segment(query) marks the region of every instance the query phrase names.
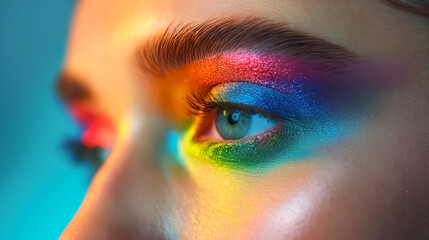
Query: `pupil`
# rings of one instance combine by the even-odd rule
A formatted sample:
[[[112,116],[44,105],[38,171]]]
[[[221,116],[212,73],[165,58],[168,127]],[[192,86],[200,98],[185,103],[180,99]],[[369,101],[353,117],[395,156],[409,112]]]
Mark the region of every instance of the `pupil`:
[[[234,112],[228,116],[228,122],[232,125],[236,124],[238,122],[240,114],[240,112]]]

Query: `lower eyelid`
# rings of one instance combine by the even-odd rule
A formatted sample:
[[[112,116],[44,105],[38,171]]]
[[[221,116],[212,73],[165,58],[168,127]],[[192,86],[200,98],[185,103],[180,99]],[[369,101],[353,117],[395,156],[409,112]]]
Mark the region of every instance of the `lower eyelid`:
[[[251,136],[260,133],[277,125],[278,124],[276,120],[260,116],[262,115],[260,114],[252,114],[252,118],[250,128],[246,136]]]
[[[250,170],[253,166],[264,164],[264,162],[259,159],[262,155],[266,160],[271,158],[271,153],[281,153],[282,144],[287,142],[278,141],[283,137],[280,136],[284,128],[280,123],[274,127],[259,134],[238,140],[227,140],[224,142],[213,141],[195,142],[189,139],[193,134],[191,130],[190,134],[183,141],[182,149],[187,156],[193,158],[211,162],[218,165],[227,166],[230,168],[245,168]]]

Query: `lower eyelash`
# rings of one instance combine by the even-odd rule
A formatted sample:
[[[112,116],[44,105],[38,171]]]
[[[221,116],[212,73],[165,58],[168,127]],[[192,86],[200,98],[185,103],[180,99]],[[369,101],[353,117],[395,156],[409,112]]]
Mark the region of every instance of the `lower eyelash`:
[[[215,146],[219,144],[213,143],[207,143],[206,145],[202,147],[199,154],[201,155],[199,156],[207,156],[212,159],[216,161],[217,161],[217,157],[221,148],[220,146]]]
[[[191,144],[196,144],[200,148],[197,156],[205,159],[209,159],[215,163],[220,164],[224,166],[228,165],[232,166],[239,165],[252,165],[252,161],[249,160],[255,156],[246,152],[250,149],[260,153],[270,150],[274,148],[280,144],[280,137],[282,130],[285,126],[280,125],[273,129],[272,129],[264,133],[256,135],[243,139],[226,142],[194,142]],[[248,162],[249,163],[245,163],[241,160],[236,160],[237,156],[239,158],[247,156]],[[236,157],[231,157],[234,155]]]

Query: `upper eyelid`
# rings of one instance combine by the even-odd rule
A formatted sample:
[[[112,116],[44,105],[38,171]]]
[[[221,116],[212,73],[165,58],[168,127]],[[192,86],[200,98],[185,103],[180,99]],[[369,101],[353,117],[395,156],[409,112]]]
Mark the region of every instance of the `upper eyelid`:
[[[308,93],[288,94],[283,93],[274,88],[262,84],[239,81],[239,82],[232,81],[230,82],[224,83],[217,85],[219,93],[218,98],[225,102],[233,102],[251,106],[273,114],[274,116],[278,116],[282,119],[288,119],[292,121],[301,121],[307,119],[311,119],[315,117],[320,117],[322,108],[315,102],[308,98]]]
[[[252,113],[260,114],[265,117],[275,120],[277,122],[288,120],[293,120],[291,119],[287,119],[270,112],[251,105],[237,103],[226,101],[221,100],[216,98],[209,92],[206,97],[203,96],[192,91],[191,96],[186,95],[188,106],[189,107],[197,111],[203,110],[205,112],[213,111],[214,109],[221,108],[231,109],[248,110],[252,111]],[[207,104],[211,104],[211,106],[202,106],[206,109],[196,108],[195,105],[200,104],[206,105]],[[213,88],[221,84],[217,84],[211,88]],[[197,113],[191,113],[194,115],[200,115]],[[246,81],[240,81],[244,83]],[[203,102],[197,102],[199,101],[205,101]],[[211,100],[207,100],[207,98],[210,99]]]
[[[270,118],[276,121],[286,120],[284,118],[276,115],[267,111],[265,111],[257,107],[249,105],[233,103],[234,102],[223,102],[223,108],[232,109],[245,110],[252,111],[252,114],[260,114],[265,117]]]

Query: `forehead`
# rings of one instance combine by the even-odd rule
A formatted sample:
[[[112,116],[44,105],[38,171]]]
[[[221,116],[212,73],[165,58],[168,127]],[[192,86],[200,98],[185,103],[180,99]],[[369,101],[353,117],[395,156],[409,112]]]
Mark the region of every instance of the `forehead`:
[[[276,0],[259,1],[255,0],[238,0],[234,1],[218,0],[193,0],[185,1],[163,0],[112,0],[108,1],[98,0],[83,0],[78,4],[69,41],[67,65],[72,61],[79,61],[86,62],[88,58],[99,57],[115,53],[129,55],[137,43],[148,36],[169,26],[167,25],[194,22],[199,22],[209,19],[235,17],[261,17],[287,24],[291,28],[314,35],[338,45],[347,42],[349,50],[364,54],[375,49],[379,51],[386,48],[372,48],[375,39],[384,39],[383,36],[392,35],[391,29],[386,28],[385,24],[389,23],[397,28],[406,27],[391,15],[381,1],[369,0],[354,1],[350,0],[328,0],[324,1],[306,0],[290,0],[286,1]],[[363,26],[372,26],[370,31]]]

